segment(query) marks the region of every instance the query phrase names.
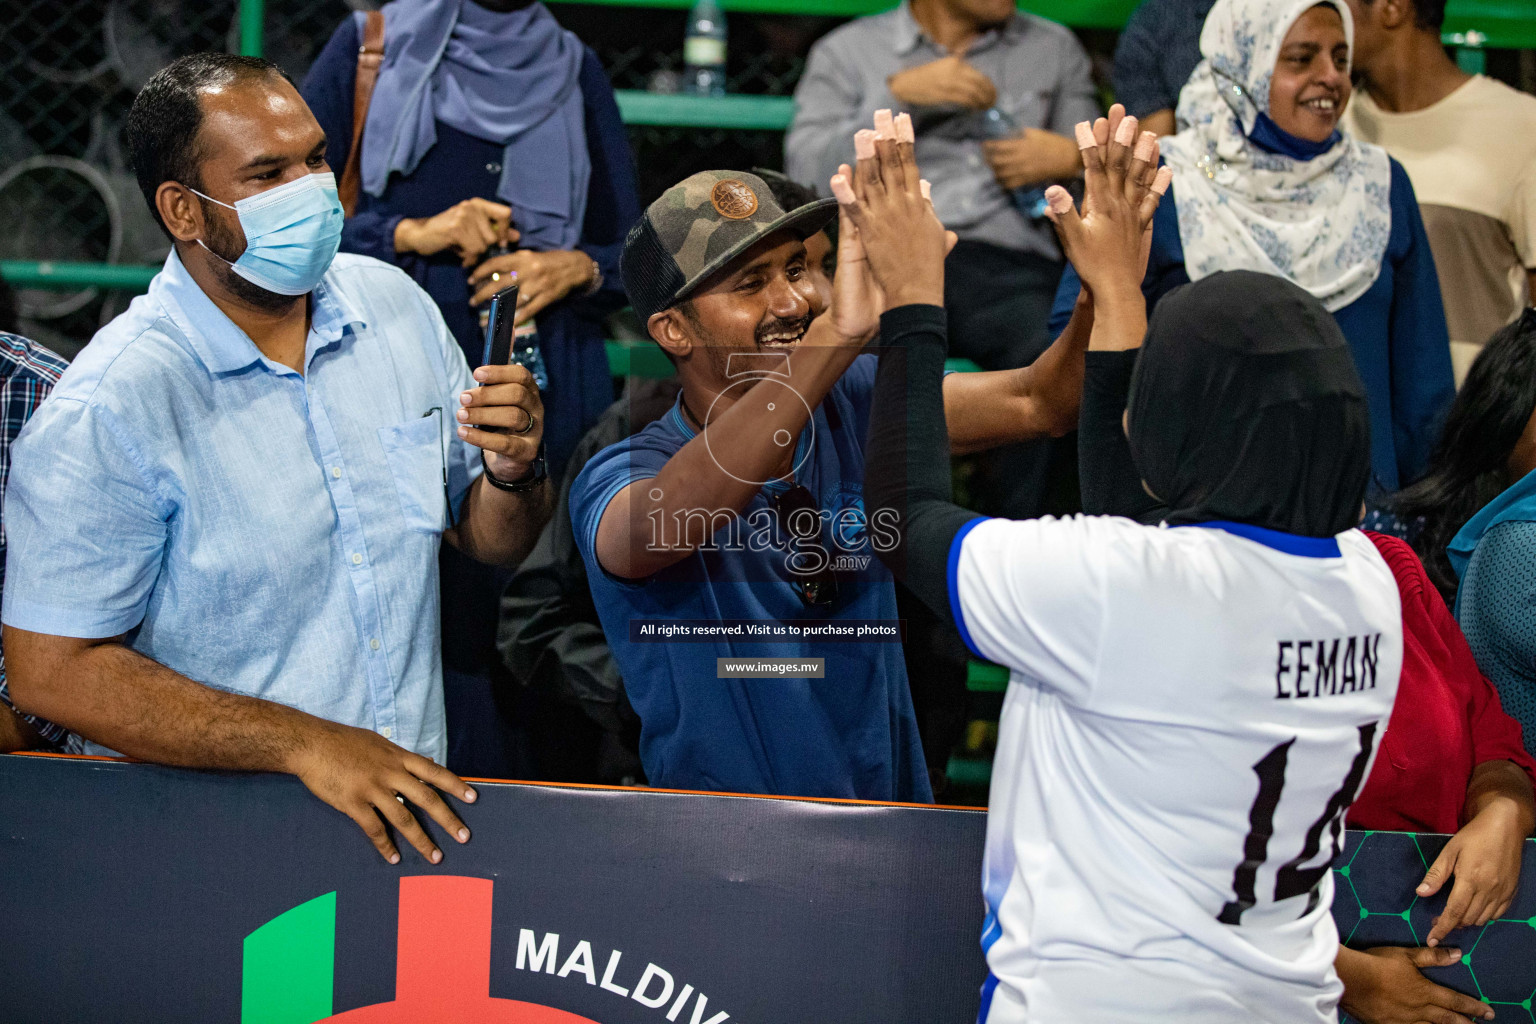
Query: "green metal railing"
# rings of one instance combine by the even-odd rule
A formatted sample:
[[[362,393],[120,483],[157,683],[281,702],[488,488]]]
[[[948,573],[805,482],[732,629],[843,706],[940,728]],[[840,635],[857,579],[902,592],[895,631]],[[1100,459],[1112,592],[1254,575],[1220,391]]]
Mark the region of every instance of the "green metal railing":
[[[10,286],[21,288],[42,288],[63,290],[90,287],[136,291],[144,291],[160,268],[156,265],[128,264],[107,264],[88,262],[31,261],[6,260],[0,262],[0,274]]]
[[[1019,8],[1074,27],[1116,29],[1122,26],[1141,0],[1019,0]],[[727,13],[797,15],[836,17],[854,17],[883,12],[897,6],[892,0],[721,0],[721,6]],[[569,2],[590,3],[608,6],[685,9],[692,7],[692,0],[546,0],[555,3]]]
[[[1465,50],[1500,49],[1536,49],[1536,7],[1528,0],[1450,0],[1442,33],[1443,43]]]
[[[242,56],[264,56],[265,0],[239,0],[239,52]]]
[[[633,90],[618,90],[616,94],[623,121],[632,125],[775,131],[787,129],[795,108],[791,97],[740,95],[713,97],[655,94]],[[1446,45],[1456,47],[1458,64],[1470,73],[1484,71],[1486,48],[1536,49],[1536,12],[1529,0],[1450,0],[1443,38]],[[22,261],[2,261],[0,271],[14,287],[68,289],[91,287],[141,291],[159,268],[154,266]],[[1083,28],[1120,28],[1141,0],[1021,0],[1021,8],[1068,25]],[[891,0],[721,0],[725,11],[741,13],[858,17],[892,8]],[[260,56],[264,49],[265,0],[240,0],[240,53]],[[583,2],[625,7],[688,8],[693,0],[579,0]],[[557,4],[576,0],[548,0]]]
[[[794,115],[794,100],[789,96],[729,95],[716,97],[658,94],[637,90],[615,90],[622,119],[629,125],[652,125],[657,126],[781,131],[787,129]]]
[[[1536,12],[1528,0],[1449,0],[1443,38],[1446,45],[1469,48],[1536,49]],[[1019,0],[1019,8],[1072,27],[1090,29],[1120,29],[1141,0]],[[882,12],[896,6],[891,0],[720,0],[726,12],[742,13],[852,17]],[[693,0],[546,0],[552,3],[577,2],[612,6],[685,9],[691,7]]]
[[[70,262],[28,261],[0,261],[0,276],[15,287],[66,289],[88,287],[144,291],[161,267],[153,265],[118,265]],[[608,341],[607,353],[610,369],[614,376],[661,378],[673,375],[673,367],[658,347],[648,342]],[[950,371],[969,372],[980,369],[972,361],[952,358],[945,367]]]
[[[614,377],[631,377],[659,379],[672,376],[676,370],[659,347],[648,341],[628,341],[608,340],[606,351],[610,372]],[[981,368],[969,359],[949,359],[946,363],[946,372],[976,372]]]

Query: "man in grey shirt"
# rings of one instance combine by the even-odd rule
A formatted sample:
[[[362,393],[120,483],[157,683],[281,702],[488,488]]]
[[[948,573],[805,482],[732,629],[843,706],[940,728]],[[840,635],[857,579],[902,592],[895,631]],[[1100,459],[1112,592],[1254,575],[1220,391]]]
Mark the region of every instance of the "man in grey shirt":
[[[905,0],[896,10],[844,24],[814,45],[796,93],[797,114],[785,140],[788,176],[825,192],[840,162],[853,163],[852,135],[881,107],[911,113],[917,134],[917,156],[941,220],[962,239],[947,262],[946,293],[952,351],[990,370],[1027,366],[1051,342],[1045,326],[1062,265],[1052,229],[1012,195],[1079,175],[1080,163],[1072,126],[1098,116],[1087,56],[1070,29],[1016,10],[1012,0]],[[1071,508],[1045,508],[1046,475],[1052,441],[1000,449],[983,463],[973,492],[981,511],[1020,518]]]

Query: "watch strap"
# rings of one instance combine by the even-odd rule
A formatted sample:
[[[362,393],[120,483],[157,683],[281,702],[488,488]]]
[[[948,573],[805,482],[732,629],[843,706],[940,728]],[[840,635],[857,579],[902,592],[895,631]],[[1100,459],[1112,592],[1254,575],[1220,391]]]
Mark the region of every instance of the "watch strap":
[[[512,493],[520,493],[530,491],[544,482],[547,477],[547,469],[544,444],[541,442],[538,452],[528,472],[521,478],[515,481],[504,481],[497,478],[489,468],[484,449],[481,452],[483,474],[489,484],[497,489]]]

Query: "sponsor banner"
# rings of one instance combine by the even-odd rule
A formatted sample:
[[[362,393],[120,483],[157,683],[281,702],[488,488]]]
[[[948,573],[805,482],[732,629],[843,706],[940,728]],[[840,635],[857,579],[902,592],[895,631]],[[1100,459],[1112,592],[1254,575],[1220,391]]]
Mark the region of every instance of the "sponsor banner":
[[[386,864],[356,826],[287,776],[195,772],[117,761],[11,755],[0,757],[0,1016],[4,1024],[95,1022],[162,1024],[309,1024],[324,1020],[426,1024],[794,1024],[974,1020],[986,971],[977,943],[984,911],[978,888],[985,815],[976,811],[476,782],[477,803],[456,806],[474,837],[462,846],[428,823],[445,859],[434,867],[405,845],[400,866]]]
[[[475,838],[462,847],[429,825],[446,856],[435,868],[406,848],[401,866],[385,865],[355,826],[285,776],[193,772],[97,759],[0,756],[0,1019],[9,1024],[57,1021],[404,1024],[767,1024],[933,1024],[974,1021],[986,969],[978,945],[983,910],[978,888],[986,816],[971,810],[478,782],[479,801],[461,811]],[[1410,944],[1422,939],[1445,899],[1416,900],[1413,890],[1446,838],[1351,832],[1335,870],[1334,916],[1351,945]],[[1528,842],[1522,890],[1503,919],[1449,938],[1468,953],[1462,964],[1430,973],[1437,980],[1493,1002],[1500,1016],[1528,1014],[1536,974],[1536,846]]]

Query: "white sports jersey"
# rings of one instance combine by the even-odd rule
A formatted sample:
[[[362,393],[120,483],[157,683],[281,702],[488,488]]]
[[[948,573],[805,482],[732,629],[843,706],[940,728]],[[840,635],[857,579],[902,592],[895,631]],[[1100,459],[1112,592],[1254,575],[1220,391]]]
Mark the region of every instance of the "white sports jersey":
[[[1081,517],[1065,520],[979,520],[957,538],[950,561],[950,599],[971,649],[1012,669],[993,774],[983,885],[988,915],[982,941],[990,967],[980,1020],[986,1024],[1175,1020],[1188,1024],[1333,1022],[1342,987],[1332,968],[1339,940],[1331,915],[1331,871],[1345,812],[1366,776],[1396,695],[1402,656],[1400,597],[1394,578],[1372,543],[1357,530],[1319,541],[1235,524],[1153,529],[1118,518]]]

